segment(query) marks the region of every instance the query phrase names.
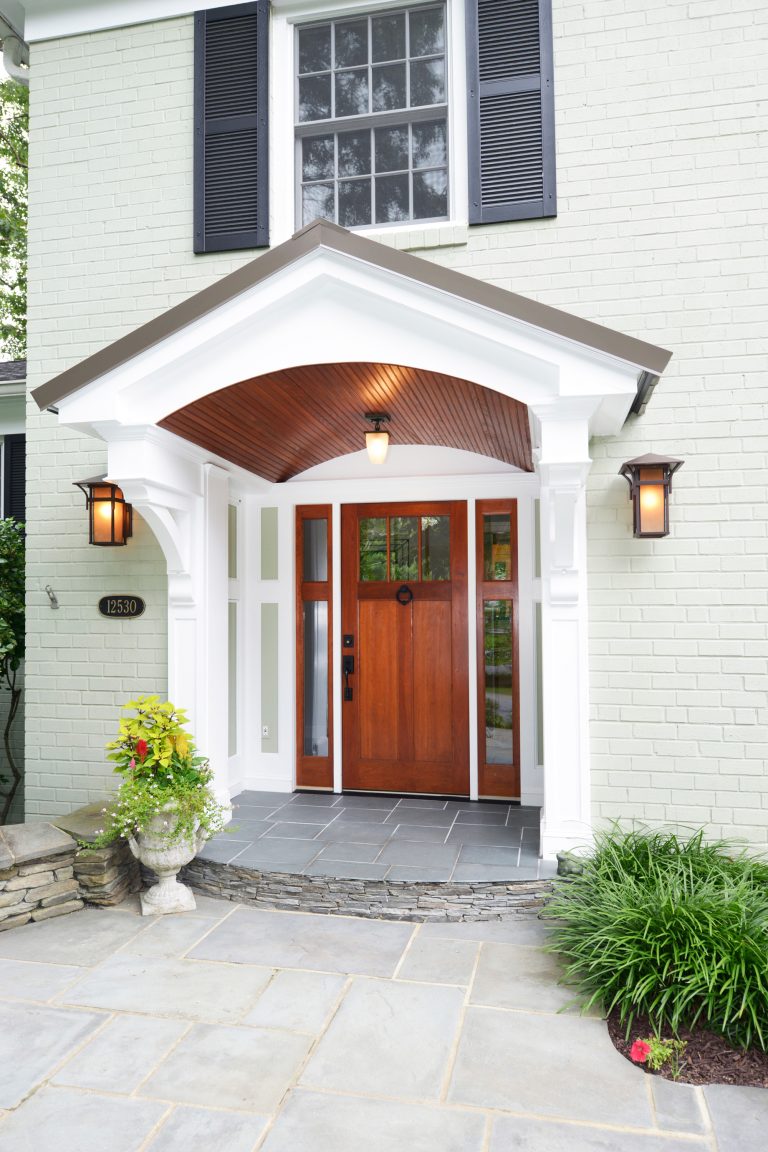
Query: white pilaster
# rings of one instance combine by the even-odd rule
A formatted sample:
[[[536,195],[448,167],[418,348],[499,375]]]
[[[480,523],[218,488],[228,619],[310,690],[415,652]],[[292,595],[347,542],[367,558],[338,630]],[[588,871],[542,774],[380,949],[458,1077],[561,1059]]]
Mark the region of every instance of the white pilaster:
[[[588,684],[585,481],[591,464],[588,454],[588,420],[581,418],[551,420],[544,414],[540,416],[540,453],[537,468],[541,478],[542,644],[544,741],[544,807],[542,812],[541,841],[542,856],[552,858],[560,850],[578,847],[591,839],[588,711],[589,703]]]

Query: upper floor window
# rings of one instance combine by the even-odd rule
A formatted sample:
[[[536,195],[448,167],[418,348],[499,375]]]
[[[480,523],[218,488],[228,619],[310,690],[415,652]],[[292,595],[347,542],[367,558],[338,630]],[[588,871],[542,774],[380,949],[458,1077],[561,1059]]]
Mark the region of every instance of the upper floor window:
[[[322,217],[347,228],[448,218],[448,116],[445,6],[440,4],[300,26],[296,32],[296,93],[297,217],[302,226]]]

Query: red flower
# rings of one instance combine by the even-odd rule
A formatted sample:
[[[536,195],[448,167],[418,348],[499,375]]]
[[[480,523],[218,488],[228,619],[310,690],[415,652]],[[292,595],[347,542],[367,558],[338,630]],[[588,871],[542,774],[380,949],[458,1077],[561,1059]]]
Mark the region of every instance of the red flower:
[[[140,762],[143,763],[149,751],[147,742],[143,739],[139,739],[136,744],[136,754]]]
[[[650,1053],[650,1046],[645,1040],[637,1039],[632,1045],[630,1052],[630,1057],[633,1062],[638,1063],[645,1063]]]

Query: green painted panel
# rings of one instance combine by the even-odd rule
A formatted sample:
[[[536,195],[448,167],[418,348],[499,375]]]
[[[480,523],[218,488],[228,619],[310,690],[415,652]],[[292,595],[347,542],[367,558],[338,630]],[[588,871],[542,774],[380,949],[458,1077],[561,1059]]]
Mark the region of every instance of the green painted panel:
[[[278,604],[264,603],[261,606],[261,722],[262,732],[267,727],[268,735],[261,737],[261,752],[266,753],[277,753],[278,746]]]
[[[228,577],[231,579],[237,579],[238,575],[238,508],[234,505],[228,505]]]
[[[261,580],[278,580],[278,508],[261,508]]]

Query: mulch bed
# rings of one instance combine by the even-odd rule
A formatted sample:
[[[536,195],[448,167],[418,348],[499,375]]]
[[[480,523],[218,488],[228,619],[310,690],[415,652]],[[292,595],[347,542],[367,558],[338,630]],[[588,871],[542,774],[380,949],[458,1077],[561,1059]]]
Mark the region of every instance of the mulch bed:
[[[696,1085],[721,1084],[768,1088],[768,1053],[753,1049],[749,1051],[734,1048],[722,1037],[698,1027],[691,1030],[680,1028],[679,1038],[687,1042],[678,1082]],[[607,1019],[608,1030],[614,1046],[629,1060],[629,1052],[632,1044],[636,1039],[650,1037],[654,1032],[645,1016],[634,1019],[628,1041],[626,1037],[626,1026],[619,1023],[618,1011],[614,1009]],[[668,1079],[672,1078],[668,1071],[663,1070],[656,1074]]]

